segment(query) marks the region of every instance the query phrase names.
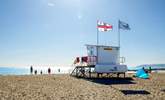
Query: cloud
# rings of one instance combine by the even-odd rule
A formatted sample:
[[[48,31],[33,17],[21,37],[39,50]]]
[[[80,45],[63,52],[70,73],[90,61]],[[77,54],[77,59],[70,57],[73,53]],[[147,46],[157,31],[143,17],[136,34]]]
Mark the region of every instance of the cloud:
[[[56,5],[54,3],[50,3],[49,1],[48,6],[50,7],[54,7]]]

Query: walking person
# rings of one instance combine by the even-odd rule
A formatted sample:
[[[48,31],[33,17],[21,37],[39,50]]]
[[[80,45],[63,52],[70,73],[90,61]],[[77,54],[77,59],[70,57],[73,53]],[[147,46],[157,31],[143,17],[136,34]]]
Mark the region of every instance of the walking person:
[[[48,74],[51,74],[51,70],[52,69],[48,68]]]
[[[37,75],[37,70],[34,71],[35,75]]]
[[[58,70],[59,74],[60,72],[60,67]]]
[[[43,72],[42,73],[42,69],[40,72],[41,76]]]
[[[31,66],[30,69],[30,73],[33,74],[33,66]]]

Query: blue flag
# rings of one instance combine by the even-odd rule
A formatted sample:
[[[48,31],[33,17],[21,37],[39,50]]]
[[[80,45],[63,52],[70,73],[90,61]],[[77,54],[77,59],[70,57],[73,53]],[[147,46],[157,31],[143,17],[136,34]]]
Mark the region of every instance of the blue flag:
[[[119,24],[118,22],[119,26],[119,29],[128,30],[130,30],[129,24],[128,24],[124,22],[119,20]]]

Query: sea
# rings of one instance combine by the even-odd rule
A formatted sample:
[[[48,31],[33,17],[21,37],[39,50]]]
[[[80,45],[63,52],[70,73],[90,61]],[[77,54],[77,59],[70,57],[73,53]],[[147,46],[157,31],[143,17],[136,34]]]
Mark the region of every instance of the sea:
[[[41,74],[40,73],[42,70],[42,74],[48,74],[48,68],[52,69],[51,70],[51,74],[67,74],[71,73],[74,68],[75,67],[66,66],[68,67],[33,67],[33,73],[36,69],[37,73],[37,74]],[[30,71],[30,67],[0,67],[0,75],[30,75],[31,74]]]
[[[37,74],[41,74],[40,73],[42,70],[42,74],[48,74],[48,68],[52,69],[51,70],[51,74],[68,74],[72,72],[74,68],[73,66],[67,66],[53,67],[49,67],[33,66],[33,73],[36,69],[37,73]],[[32,74],[30,72],[30,66],[28,67],[1,67],[0,65],[0,75],[28,75]],[[149,69],[150,66],[152,70],[152,71],[157,72],[165,72],[165,64],[144,64],[146,65],[141,65],[132,67],[130,66],[126,66],[128,67],[128,71],[131,72],[135,72],[139,69],[143,68],[144,67],[145,69]]]

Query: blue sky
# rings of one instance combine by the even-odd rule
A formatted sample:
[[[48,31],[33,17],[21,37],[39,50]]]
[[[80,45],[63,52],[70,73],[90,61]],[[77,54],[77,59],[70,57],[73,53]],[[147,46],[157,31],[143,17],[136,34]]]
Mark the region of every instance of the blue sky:
[[[27,66],[31,65],[42,66],[68,66],[72,64],[74,57],[79,56],[86,55],[86,49],[84,44],[96,44],[96,22],[98,19],[113,25],[113,30],[108,32],[99,32],[100,38],[99,37],[100,44],[107,45],[118,45],[117,34],[118,19],[128,23],[132,29],[129,31],[121,30],[121,56],[126,57],[126,62],[129,66],[133,66],[142,64],[165,63],[165,38],[165,14],[164,12],[165,8],[164,3],[165,5],[165,0],[0,0],[0,62],[0,66]]]

